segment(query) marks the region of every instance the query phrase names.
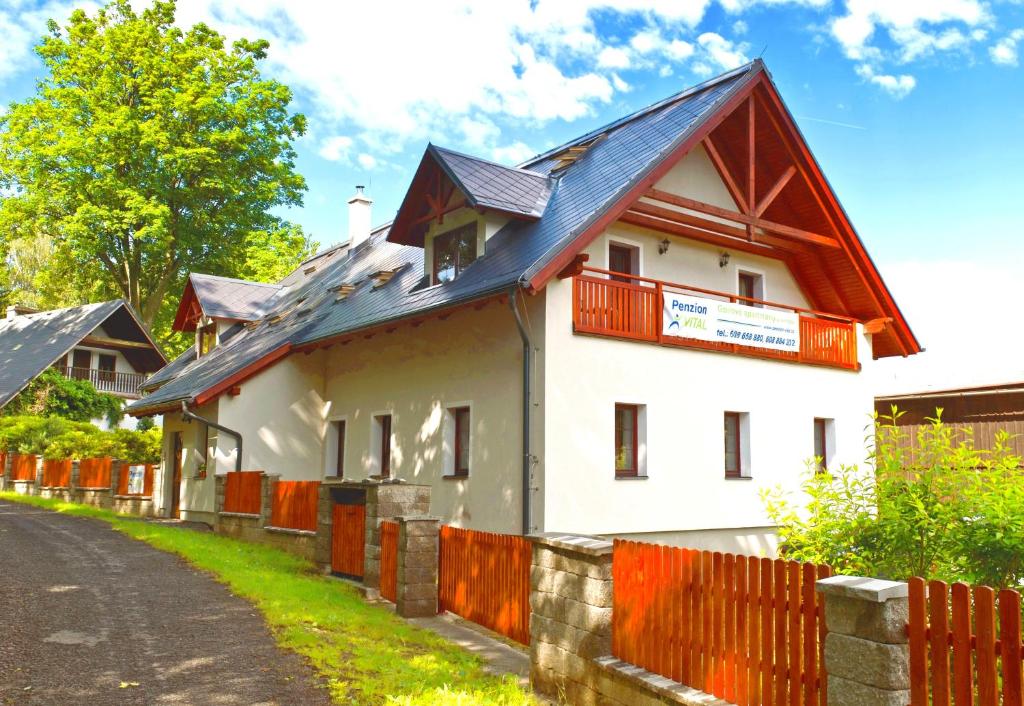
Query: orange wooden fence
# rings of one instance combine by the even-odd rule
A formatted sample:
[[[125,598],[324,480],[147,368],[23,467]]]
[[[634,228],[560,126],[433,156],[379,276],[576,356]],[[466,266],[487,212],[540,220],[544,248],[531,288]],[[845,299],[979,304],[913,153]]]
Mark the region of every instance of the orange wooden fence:
[[[112,459],[109,457],[98,458],[82,459],[79,464],[79,472],[78,487],[87,488],[111,488],[111,477]]]
[[[72,459],[53,460],[55,459],[44,459],[43,464],[43,472],[42,485],[48,487],[70,487],[72,463]]]
[[[825,632],[823,603],[815,591],[815,580],[831,575],[828,567],[634,542],[615,540],[613,554],[612,653],[620,659],[741,706],[825,706],[827,682],[822,659]]]
[[[37,456],[33,455],[19,454],[11,454],[11,480],[34,481],[36,477],[37,467]]]
[[[911,697],[911,706],[958,706],[974,704],[979,706],[1021,706],[1024,702],[1022,695],[1022,658],[1021,595],[1017,591],[1005,589],[998,592],[987,586],[972,587],[960,582],[949,585],[941,581],[929,581],[915,577],[909,581],[909,618]]]
[[[0,451],[0,474],[6,473],[6,460],[8,455],[6,451]]]
[[[397,596],[397,577],[398,523],[393,521],[382,521],[380,527],[380,592],[382,597],[391,602],[396,602]]]
[[[122,463],[117,492],[118,495],[136,495],[142,497],[148,497],[152,496],[153,481],[154,468],[153,464],[132,464]],[[144,478],[142,493],[130,493],[129,483],[130,477],[130,467],[140,465],[144,465]]]
[[[440,530],[439,592],[440,608],[454,613],[524,644],[529,644],[529,615],[530,569],[532,558],[532,544],[524,537],[468,530],[443,525]]]
[[[243,471],[225,473],[223,510],[225,512],[260,514],[262,504],[262,479],[264,475],[262,471]]]
[[[317,531],[317,514],[320,481],[278,481],[274,486],[271,511],[271,526],[283,528],[312,531]]]

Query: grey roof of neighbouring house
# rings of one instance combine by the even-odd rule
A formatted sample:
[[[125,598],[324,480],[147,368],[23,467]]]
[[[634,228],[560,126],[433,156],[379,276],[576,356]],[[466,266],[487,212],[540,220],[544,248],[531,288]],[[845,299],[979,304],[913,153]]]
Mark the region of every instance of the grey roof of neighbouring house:
[[[204,274],[192,273],[189,280],[204,312],[208,317],[252,321],[260,318],[270,299],[281,289],[281,285],[261,283]]]
[[[36,377],[77,345],[82,340],[127,305],[122,299],[93,304],[21,315],[8,319],[0,319],[0,408],[5,405]],[[156,354],[161,355],[155,347]]]
[[[459,181],[478,198],[523,205],[536,196],[538,203],[542,195],[541,180],[551,188],[541,215],[533,220],[513,219],[486,242],[485,251],[452,282],[426,288],[423,249],[387,241],[388,226],[377,229],[368,240],[349,252],[342,246],[319,254],[286,279],[263,320],[243,327],[228,343],[217,347],[206,357],[173,362],[176,373],[160,388],[128,408],[138,413],[189,401],[288,343],[297,347],[509,290],[527,281],[663,159],[764,66],[756,61],[585,135],[516,168],[508,168],[432,146],[427,147],[442,158]],[[588,143],[592,145],[571,164],[551,174],[558,160],[554,157],[571,146]],[[369,276],[382,270],[397,271],[385,285],[375,287]],[[344,301],[338,301],[334,289],[343,283],[357,287]]]

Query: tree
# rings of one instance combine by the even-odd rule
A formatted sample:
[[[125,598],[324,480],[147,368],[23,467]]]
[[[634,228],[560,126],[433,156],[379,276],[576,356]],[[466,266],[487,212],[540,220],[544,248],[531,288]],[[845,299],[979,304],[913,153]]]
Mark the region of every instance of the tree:
[[[0,193],[9,194],[0,200],[0,253],[9,257],[13,245],[47,239],[53,244],[48,270],[61,270],[50,285],[76,291],[81,301],[119,295],[132,304],[149,327],[163,330],[172,318],[177,299],[189,271],[235,276],[273,277],[299,263],[313,247],[301,230],[271,212],[276,208],[301,205],[306,181],[295,172],[293,140],[305,133],[305,117],[290,113],[291,90],[278,82],[262,78],[256,64],[266,56],[267,41],[238,40],[228,49],[222,36],[202,23],[184,31],[174,25],[175,2],[158,2],[137,15],[127,0],[116,0],[92,16],[76,10],[63,31],[54,21],[36,49],[48,72],[31,99],[13,104],[0,119]],[[251,255],[274,252],[272,268],[265,263],[247,264]],[[47,277],[32,274],[45,291]]]
[[[43,417],[58,417],[80,422],[87,422],[93,419],[105,419],[112,424],[118,423],[123,416],[123,401],[115,396],[98,392],[88,380],[70,379],[50,367],[33,380],[3,408],[3,415],[31,415]]]
[[[788,558],[832,565],[835,571],[902,580],[914,575],[945,580],[959,580],[1001,587],[1019,587],[1024,579],[1024,473],[1020,458],[1011,453],[1006,432],[1000,432],[992,449],[976,449],[969,432],[959,432],[941,421],[941,410],[917,436],[915,453],[910,454],[905,432],[896,423],[899,413],[894,409],[892,415],[877,421],[875,439],[867,467],[845,466],[826,472],[816,472],[813,463],[803,483],[800,497],[788,496],[778,489],[764,494],[769,516],[779,529],[780,545]]]

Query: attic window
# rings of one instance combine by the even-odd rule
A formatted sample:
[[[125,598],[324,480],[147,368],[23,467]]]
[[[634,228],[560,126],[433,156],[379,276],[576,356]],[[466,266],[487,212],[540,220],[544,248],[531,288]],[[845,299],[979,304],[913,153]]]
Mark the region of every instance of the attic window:
[[[371,278],[376,280],[373,288],[378,288],[384,285],[391,280],[398,270],[381,270],[370,275]]]
[[[316,271],[316,267],[314,264],[303,269],[303,273],[304,275],[308,275]]]
[[[349,284],[342,284],[332,288],[337,294],[336,301],[341,301],[347,298],[355,289],[355,285]]]
[[[466,225],[433,237],[433,283],[437,284],[451,281],[458,277],[462,270],[477,259],[477,224],[473,222]]]

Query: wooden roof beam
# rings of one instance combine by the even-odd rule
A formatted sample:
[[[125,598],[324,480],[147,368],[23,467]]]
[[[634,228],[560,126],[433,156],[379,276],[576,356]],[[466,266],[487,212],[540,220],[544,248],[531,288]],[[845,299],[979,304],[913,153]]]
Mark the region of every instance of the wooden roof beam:
[[[710,232],[693,227],[643,214],[630,210],[620,216],[619,220],[624,223],[645,228],[659,232],[689,238],[716,246],[777,259],[784,259],[784,251],[770,246],[733,237]]]
[[[760,217],[774,201],[796,173],[797,169],[794,165],[790,165],[756,206],[753,211],[754,217]]]
[[[90,335],[85,337],[81,341],[81,345],[115,349],[129,349],[150,350],[154,347],[146,342],[131,341],[125,339],[111,338],[102,336]]]
[[[841,248],[840,242],[834,238],[788,226],[716,206],[700,201],[680,196],[654,188],[646,192],[645,196],[652,199],[743,224],[751,228],[757,227],[772,233],[801,241],[832,248]]]
[[[704,148],[719,175],[737,206],[739,208],[745,212],[745,205],[747,201],[728,168],[718,148],[715,144],[711,134],[708,134],[703,141]]]

